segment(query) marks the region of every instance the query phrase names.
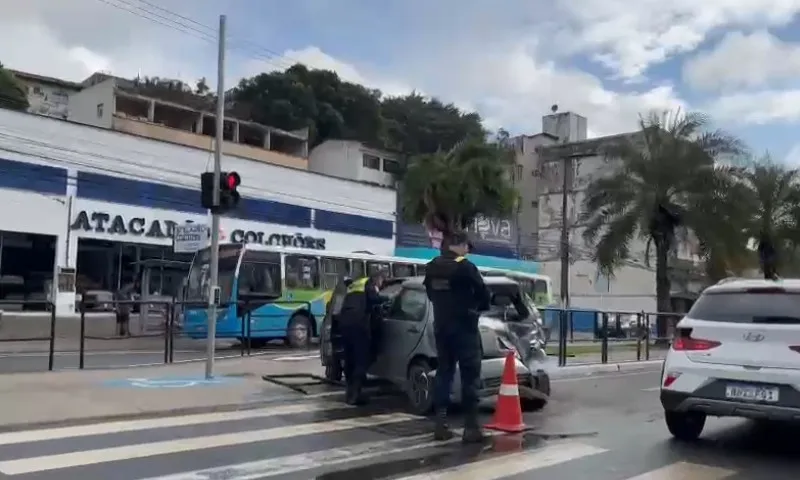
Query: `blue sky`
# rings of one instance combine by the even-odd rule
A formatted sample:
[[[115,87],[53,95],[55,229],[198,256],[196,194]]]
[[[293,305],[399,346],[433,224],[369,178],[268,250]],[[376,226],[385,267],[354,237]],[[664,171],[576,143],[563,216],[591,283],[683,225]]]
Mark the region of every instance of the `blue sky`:
[[[593,136],[633,130],[639,113],[654,109],[690,109],[710,113],[716,125],[744,138],[756,154],[769,150],[774,158],[800,164],[800,141],[796,135],[800,114],[800,0],[637,0],[507,0],[499,3],[486,0],[380,0],[292,0],[196,0],[74,0],[56,3],[48,0],[16,1],[0,22],[0,60],[14,68],[78,80],[100,68],[122,75],[157,75],[190,80],[205,76],[214,81],[216,52],[211,37],[220,12],[229,17],[230,47],[226,71],[229,85],[242,76],[286,66],[297,61],[316,67],[335,69],[344,78],[397,94],[415,90],[479,111],[490,128],[502,126],[515,133],[539,133],[542,117],[553,103],[586,116]],[[190,18],[195,24],[172,13]]]

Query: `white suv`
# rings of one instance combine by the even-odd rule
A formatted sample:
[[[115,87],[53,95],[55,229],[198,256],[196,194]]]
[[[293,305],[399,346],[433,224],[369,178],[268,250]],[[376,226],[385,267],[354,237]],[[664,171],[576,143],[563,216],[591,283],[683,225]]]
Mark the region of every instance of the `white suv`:
[[[790,421],[800,421],[800,280],[737,280],[718,284],[705,290],[689,312],[677,325],[674,339],[663,365],[660,395],[668,428],[674,437],[684,440],[694,440],[701,434],[707,415]]]

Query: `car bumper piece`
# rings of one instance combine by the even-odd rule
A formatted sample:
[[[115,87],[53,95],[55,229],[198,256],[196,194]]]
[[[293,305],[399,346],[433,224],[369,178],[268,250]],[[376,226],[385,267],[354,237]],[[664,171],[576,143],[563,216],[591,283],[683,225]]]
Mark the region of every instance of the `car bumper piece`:
[[[730,417],[783,421],[800,422],[800,408],[772,405],[760,403],[751,403],[691,396],[693,395],[687,393],[661,390],[661,403],[665,410],[680,412],[701,412],[711,416]]]

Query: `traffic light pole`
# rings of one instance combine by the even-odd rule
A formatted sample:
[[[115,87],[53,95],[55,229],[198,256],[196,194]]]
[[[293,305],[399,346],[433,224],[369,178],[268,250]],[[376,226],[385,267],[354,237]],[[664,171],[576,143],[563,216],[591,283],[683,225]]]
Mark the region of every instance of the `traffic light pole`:
[[[219,264],[219,237],[220,221],[219,214],[216,210],[212,211],[210,261],[210,276],[208,298],[207,354],[205,374],[207,379],[212,379],[214,372],[215,349],[216,331],[217,303],[219,296],[218,280]],[[216,134],[214,160],[213,205],[220,206],[220,191],[221,161],[223,142],[225,93],[224,86],[225,46],[226,26],[226,15],[221,15],[219,21],[218,67],[216,117]]]

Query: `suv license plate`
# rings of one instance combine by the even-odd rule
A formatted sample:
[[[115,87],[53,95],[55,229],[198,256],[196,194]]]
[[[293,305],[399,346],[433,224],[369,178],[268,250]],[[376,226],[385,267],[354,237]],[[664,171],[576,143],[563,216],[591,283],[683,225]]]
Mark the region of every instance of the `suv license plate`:
[[[779,389],[777,388],[740,385],[727,385],[725,395],[729,399],[752,401],[774,402],[778,402],[779,398]]]

